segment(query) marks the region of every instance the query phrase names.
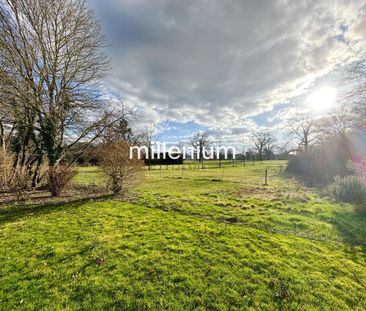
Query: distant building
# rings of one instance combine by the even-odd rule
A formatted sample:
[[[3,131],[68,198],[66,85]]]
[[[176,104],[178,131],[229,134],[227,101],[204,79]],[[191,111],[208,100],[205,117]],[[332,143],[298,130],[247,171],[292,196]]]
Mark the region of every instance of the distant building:
[[[157,154],[159,153],[154,153],[152,159],[147,159],[146,157],[144,161],[145,165],[178,165],[183,164],[183,155],[181,154],[175,154],[163,153]]]

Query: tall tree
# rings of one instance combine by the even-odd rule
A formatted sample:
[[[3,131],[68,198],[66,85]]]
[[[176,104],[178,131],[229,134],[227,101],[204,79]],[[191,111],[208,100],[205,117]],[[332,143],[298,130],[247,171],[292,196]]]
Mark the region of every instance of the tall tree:
[[[213,143],[213,144],[215,148],[214,152],[215,152],[216,159],[218,160],[218,165],[220,169],[222,166],[222,160],[223,160],[225,155],[223,153],[221,149],[223,145],[223,142],[222,137],[217,137]]]
[[[119,106],[118,112],[116,112],[114,119],[117,121],[107,127],[103,134],[101,135],[101,139],[103,143],[108,143],[116,141],[125,141],[131,145],[135,145],[138,143],[139,137],[132,129],[133,122],[136,118],[135,107],[126,108],[122,100],[120,100],[114,104]]]
[[[151,170],[151,161],[153,157],[153,145],[155,144],[156,138],[156,127],[153,123],[151,126],[145,128],[142,132],[140,136],[140,140],[142,144],[146,147],[147,152],[146,150],[145,158],[147,161],[148,166],[148,170]]]
[[[319,131],[318,122],[306,114],[299,114],[290,122],[295,125],[290,127],[290,136],[296,140],[298,147],[298,151],[304,152],[308,152],[317,142],[321,136]]]
[[[243,140],[241,144],[241,155],[244,167],[245,165],[246,167],[246,154],[248,150],[248,148],[247,144],[245,140]]]
[[[261,162],[263,161],[263,154],[266,148],[267,147],[271,146],[275,140],[275,138],[270,132],[264,131],[259,131],[261,132],[254,133],[251,138],[251,139],[258,154]]]
[[[353,114],[353,128],[366,128],[366,63],[366,57],[364,56],[361,60],[352,63],[349,67],[344,80],[343,83],[349,86],[345,92],[345,94],[342,99],[345,106],[350,107]]]
[[[12,129],[11,120],[9,117],[8,108],[4,103],[0,101],[0,149],[3,149],[4,152],[9,146],[9,140],[12,134]]]
[[[81,141],[90,143],[97,139],[105,129],[116,121],[114,113],[106,109],[99,90],[99,83],[108,69],[108,59],[102,50],[105,42],[101,27],[92,10],[87,7],[84,0],[1,0],[0,5],[0,69],[0,95],[9,107],[14,129],[13,142],[13,149],[16,155],[17,163],[24,165],[40,164],[45,156],[51,172],[59,164],[67,150]]]
[[[333,112],[321,119],[319,123],[320,127],[320,131],[324,134],[326,140],[327,139],[337,137],[342,138],[346,138],[348,134],[354,130],[358,125],[359,115],[355,113],[355,108],[343,102],[337,106]]]
[[[191,141],[191,146],[197,151],[197,155],[200,165],[201,163],[201,168],[204,168],[204,153],[206,148],[209,147],[210,143],[209,137],[208,137],[207,133],[201,132],[196,132],[191,138],[190,143]]]

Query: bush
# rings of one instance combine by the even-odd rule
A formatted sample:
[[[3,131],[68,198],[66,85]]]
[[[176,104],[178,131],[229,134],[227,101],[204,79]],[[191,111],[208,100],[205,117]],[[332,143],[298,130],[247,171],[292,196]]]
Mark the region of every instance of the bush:
[[[365,204],[366,198],[366,187],[363,180],[357,176],[348,176],[344,177],[336,176],[333,183],[329,185],[327,189],[327,193],[337,200],[342,202],[360,204]]]
[[[2,150],[0,150],[0,173],[1,171],[0,178],[0,190],[4,192],[9,190],[11,181],[13,177],[14,172],[13,163],[11,156],[9,154]]]
[[[56,166],[54,167],[49,167],[47,174],[47,187],[50,192],[51,192],[52,196],[59,196],[66,186],[76,174],[76,170],[74,167],[64,166]]]
[[[286,171],[291,175],[294,175],[298,177],[303,181],[311,183],[324,185],[332,182],[335,176],[348,176],[351,172],[349,165],[350,157],[348,153],[348,142],[343,140],[332,140],[334,141],[327,142],[305,153],[300,153],[290,158]]]
[[[143,161],[134,158],[130,159],[130,145],[124,141],[115,141],[117,142],[108,143],[101,147],[99,154],[99,162],[103,170],[109,178],[111,189],[114,194],[118,194],[122,191],[126,191],[138,185],[142,179],[143,165]]]
[[[28,188],[30,183],[30,179],[28,175],[27,171],[25,167],[14,167],[13,163],[13,159],[11,155],[4,150],[0,150],[0,192],[14,192],[18,193],[22,192]]]

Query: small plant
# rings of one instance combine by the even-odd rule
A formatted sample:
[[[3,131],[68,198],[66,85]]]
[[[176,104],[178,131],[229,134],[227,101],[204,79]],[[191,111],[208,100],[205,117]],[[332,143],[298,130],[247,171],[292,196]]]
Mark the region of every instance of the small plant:
[[[270,281],[269,285],[272,289],[273,287],[273,297],[278,300],[287,300],[291,299],[291,296],[288,288],[289,286],[289,281],[285,279],[280,279],[274,278]]]
[[[99,240],[96,238],[95,237],[91,245],[90,250],[92,251],[93,255],[93,262],[98,266],[99,266],[105,263],[107,259],[107,250],[104,242]]]
[[[327,191],[328,194],[337,200],[342,202],[358,204],[365,204],[366,198],[366,186],[361,178],[357,176],[348,176],[344,177],[336,176],[333,183],[328,186]]]

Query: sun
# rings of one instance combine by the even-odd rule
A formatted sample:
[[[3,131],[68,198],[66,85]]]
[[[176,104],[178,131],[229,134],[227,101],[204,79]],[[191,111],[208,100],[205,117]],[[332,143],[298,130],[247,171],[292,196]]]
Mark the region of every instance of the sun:
[[[336,102],[337,92],[335,88],[330,86],[325,86],[316,90],[311,94],[309,96],[306,100],[307,105],[313,110],[318,111],[323,111],[328,110],[335,106]]]

